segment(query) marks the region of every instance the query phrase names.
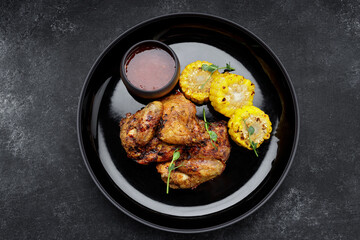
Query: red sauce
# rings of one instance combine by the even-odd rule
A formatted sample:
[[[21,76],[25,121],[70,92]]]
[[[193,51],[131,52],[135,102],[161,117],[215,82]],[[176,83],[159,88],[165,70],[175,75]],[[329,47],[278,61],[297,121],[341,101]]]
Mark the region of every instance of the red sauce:
[[[161,88],[171,81],[175,71],[175,62],[171,55],[167,52],[159,48],[153,47],[143,47],[136,50],[128,59],[125,65],[126,67],[126,74],[129,81],[135,86],[143,90],[147,91],[156,90]]]

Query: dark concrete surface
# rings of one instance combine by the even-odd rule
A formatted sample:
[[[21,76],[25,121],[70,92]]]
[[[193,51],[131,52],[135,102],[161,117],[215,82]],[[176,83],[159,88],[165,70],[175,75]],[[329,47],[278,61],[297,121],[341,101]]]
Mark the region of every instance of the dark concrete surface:
[[[360,141],[360,106],[360,1],[284,1],[188,1],[184,0],[156,1],[82,1],[56,0],[52,1],[1,1],[0,6],[0,239],[341,239],[359,239],[360,233],[360,151],[358,145]],[[280,59],[291,77],[298,97],[301,114],[301,131],[297,153],[292,167],[286,179],[272,198],[254,214],[242,221],[221,230],[202,234],[185,235],[163,232],[140,224],[116,209],[99,191],[87,171],[80,154],[76,131],[76,114],[79,95],[86,76],[97,57],[109,43],[125,30],[136,24],[153,17],[174,12],[196,12],[209,13],[229,19],[245,27],[264,40]]]

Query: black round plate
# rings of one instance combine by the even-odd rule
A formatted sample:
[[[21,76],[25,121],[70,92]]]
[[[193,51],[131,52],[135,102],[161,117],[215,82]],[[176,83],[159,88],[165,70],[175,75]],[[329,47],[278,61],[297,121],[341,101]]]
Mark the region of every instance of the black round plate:
[[[278,59],[261,40],[244,28],[227,20],[212,16],[192,13],[167,15],[144,22],[132,28],[121,35],[112,43],[106,49],[97,60],[87,77],[80,98],[78,113],[78,136],[80,146],[85,163],[94,181],[106,197],[118,208],[135,219],[150,226],[168,231],[192,233],[213,230],[228,225],[244,218],[256,210],[272,195],[284,178],[291,164],[297,145],[299,130],[299,117],[296,97],[289,77]],[[273,125],[272,137],[260,146],[258,158],[253,152],[239,147],[232,142],[232,151],[225,170],[222,175],[191,190],[171,190],[167,196],[165,186],[156,170],[154,165],[142,166],[127,158],[119,138],[119,120],[129,112],[134,113],[147,103],[130,96],[119,76],[120,61],[124,53],[134,44],[147,39],[158,40],[167,44],[177,53],[182,69],[188,64],[197,60],[205,60],[222,66],[229,62],[236,68],[235,72],[252,81],[256,85],[254,105],[262,109],[269,115]],[[213,110],[210,105],[196,106],[201,119],[202,107],[207,110],[208,122],[225,118]]]

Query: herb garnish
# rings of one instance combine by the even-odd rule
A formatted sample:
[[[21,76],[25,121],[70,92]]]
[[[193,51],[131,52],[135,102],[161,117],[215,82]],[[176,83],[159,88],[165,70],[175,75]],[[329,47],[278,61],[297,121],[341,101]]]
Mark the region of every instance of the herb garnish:
[[[180,152],[178,152],[178,148],[174,151],[172,160],[168,168],[168,173],[167,184],[167,188],[166,192],[168,195],[169,191],[170,175],[172,170],[174,170],[182,166],[182,164],[176,167],[175,165],[175,161],[179,159],[180,156]]]
[[[230,63],[226,63],[226,67],[220,67],[213,64],[211,65],[206,64],[202,64],[202,70],[211,72],[210,76],[209,77],[200,87],[200,89],[203,89],[206,83],[208,82],[212,75],[216,70],[225,69],[225,71],[234,71],[235,69],[230,66]]]
[[[208,122],[207,122],[205,114],[205,109],[203,109],[203,116],[205,124],[205,128],[209,135],[211,140],[211,142],[215,149],[217,149],[216,145],[213,143],[217,141],[217,134],[213,131],[209,131],[209,127],[210,123]]]
[[[257,143],[254,143],[250,138],[250,136],[254,134],[255,130],[252,126],[248,127],[246,123],[246,121],[244,118],[244,123],[247,130],[249,134],[249,139],[251,146],[253,149],[257,157],[258,157],[258,154],[256,150],[257,146]]]

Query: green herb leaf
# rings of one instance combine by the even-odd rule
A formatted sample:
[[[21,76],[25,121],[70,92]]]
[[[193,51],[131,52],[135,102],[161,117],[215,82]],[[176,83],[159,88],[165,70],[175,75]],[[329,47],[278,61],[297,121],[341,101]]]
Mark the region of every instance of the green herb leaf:
[[[205,124],[207,123],[206,118],[206,112],[204,107],[203,110],[203,116]]]
[[[230,62],[225,64],[227,65],[226,66],[225,70],[230,71],[235,71],[235,68],[233,68],[230,66]]]
[[[202,70],[212,72],[216,71],[219,67],[213,64],[212,65],[204,64],[202,66]]]
[[[206,131],[208,131],[210,124],[207,122],[205,122],[205,127]]]
[[[183,164],[179,164],[181,165],[174,167],[174,170],[183,166]]]
[[[253,134],[255,130],[251,125],[248,129],[248,131],[250,136],[253,135]]]
[[[198,88],[203,89],[207,82],[208,82],[212,75],[216,70],[225,69],[227,71],[234,71],[235,69],[230,66],[230,63],[226,63],[226,67],[220,67],[213,64],[211,65],[206,64],[202,64],[202,70],[207,71],[209,71],[211,73],[207,80]]]
[[[257,150],[257,143],[254,143],[250,138],[250,136],[254,134],[255,129],[252,126],[248,127],[246,123],[246,121],[244,118],[243,122],[244,120],[245,127],[249,134],[249,141],[251,146],[254,151],[256,156],[258,157],[258,154],[256,148]]]
[[[179,152],[176,150],[173,155],[173,159],[171,160],[175,161],[178,160],[180,156],[180,152]]]
[[[171,163],[168,168],[168,171],[171,171],[175,169],[175,165],[172,163]]]
[[[207,71],[208,71],[208,69],[209,65],[207,64],[202,64],[202,68],[201,66],[202,70]]]
[[[257,150],[257,143],[255,143],[252,141],[250,142],[253,149],[257,157],[258,157],[258,154],[256,148]]]
[[[208,130],[210,123],[206,121],[206,118],[205,109],[203,109],[203,116],[205,124],[205,127],[206,131],[210,131]]]
[[[217,134],[213,131],[208,131],[209,135],[211,140],[215,142],[217,141]]]
[[[179,159],[180,156],[180,152],[178,152],[178,149],[176,149],[173,154],[173,157],[171,163],[169,165],[168,170],[167,187],[166,193],[168,194],[169,193],[169,189],[170,177],[171,171],[172,171],[182,166],[183,165],[180,165],[176,167],[175,165],[175,161]]]
[[[210,123],[208,122],[207,122],[206,118],[205,109],[203,109],[203,116],[205,124],[205,128],[209,135],[211,142],[215,149],[217,149],[216,145],[213,143],[217,141],[217,134],[213,131],[209,131],[209,127]]]

